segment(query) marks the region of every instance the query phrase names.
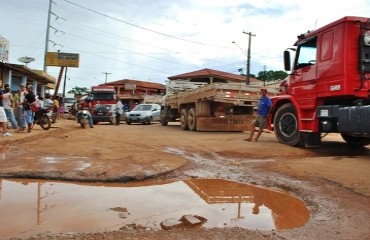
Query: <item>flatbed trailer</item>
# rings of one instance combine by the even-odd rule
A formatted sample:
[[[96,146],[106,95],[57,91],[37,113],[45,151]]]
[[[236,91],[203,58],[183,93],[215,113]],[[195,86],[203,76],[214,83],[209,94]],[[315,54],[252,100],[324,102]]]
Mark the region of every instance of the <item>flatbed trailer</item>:
[[[164,99],[164,103],[162,107],[161,116],[161,122],[164,126],[173,121],[180,121],[182,130],[201,131],[245,131],[249,129],[255,113],[260,96],[259,94],[260,86],[253,86],[242,83],[217,83],[205,84],[186,82],[178,82],[174,81],[167,85],[167,94]],[[177,92],[176,89],[182,89]]]

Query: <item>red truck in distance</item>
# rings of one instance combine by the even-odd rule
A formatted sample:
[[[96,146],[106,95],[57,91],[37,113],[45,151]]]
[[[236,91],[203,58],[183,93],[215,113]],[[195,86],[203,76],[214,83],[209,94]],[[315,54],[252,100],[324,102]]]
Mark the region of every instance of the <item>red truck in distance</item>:
[[[346,142],[354,146],[364,146],[370,144],[370,19],[362,17],[344,17],[318,29],[298,36],[293,48],[287,49],[284,53],[284,60],[285,70],[290,72],[289,76],[281,83],[279,95],[272,97],[273,106],[268,121],[268,128],[274,131],[278,140],[282,143],[294,146],[303,145],[309,147],[319,146],[321,142],[321,137],[328,133],[339,133]],[[291,56],[295,51],[295,55],[292,59]]]
[[[92,99],[91,105],[90,112],[92,116],[94,124],[101,122],[108,122],[114,124],[115,119],[114,118],[114,107],[116,103],[116,94],[115,90],[113,86],[92,86],[91,88],[90,95],[82,98],[80,104],[86,107],[87,105],[86,100],[85,102],[86,97],[91,97]]]

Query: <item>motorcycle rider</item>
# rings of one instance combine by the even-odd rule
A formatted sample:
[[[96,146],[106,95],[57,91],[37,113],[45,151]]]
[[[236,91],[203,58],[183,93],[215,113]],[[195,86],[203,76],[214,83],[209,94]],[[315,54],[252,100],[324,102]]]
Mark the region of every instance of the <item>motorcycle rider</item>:
[[[78,109],[79,111],[77,113],[77,122],[79,123],[82,118],[82,111],[85,110],[87,111],[87,117],[90,127],[90,128],[94,128],[93,124],[93,120],[91,115],[90,110],[92,107],[92,97],[87,97],[84,101],[79,104],[78,105]]]

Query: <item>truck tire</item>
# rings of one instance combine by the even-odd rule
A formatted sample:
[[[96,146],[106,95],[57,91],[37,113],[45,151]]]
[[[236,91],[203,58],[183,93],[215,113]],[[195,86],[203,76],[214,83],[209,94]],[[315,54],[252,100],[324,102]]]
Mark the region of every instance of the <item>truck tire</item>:
[[[274,118],[274,131],[276,136],[279,141],[279,142],[293,146],[295,146],[299,145],[300,141],[300,135],[298,127],[298,123],[297,114],[295,107],[290,103],[282,105],[279,109],[278,109]]]
[[[341,133],[341,136],[345,142],[354,147],[362,147],[367,145],[370,144],[370,140],[369,138],[359,137],[352,136],[348,134]]]
[[[167,126],[168,124],[168,122],[165,116],[165,113],[163,112],[161,112],[160,117],[160,122],[162,126]]]
[[[182,109],[180,115],[180,119],[181,129],[186,130],[188,130],[188,124],[187,120],[188,116],[188,113],[186,109]]]
[[[196,128],[196,115],[195,110],[194,108],[190,108],[188,113],[187,122],[189,130],[194,131],[198,130]]]

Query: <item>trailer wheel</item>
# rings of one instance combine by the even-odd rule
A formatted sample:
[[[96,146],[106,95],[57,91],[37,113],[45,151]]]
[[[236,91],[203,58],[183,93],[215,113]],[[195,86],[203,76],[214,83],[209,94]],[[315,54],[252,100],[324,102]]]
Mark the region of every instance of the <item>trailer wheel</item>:
[[[161,111],[160,118],[160,122],[162,126],[167,126],[168,124],[168,122],[165,116],[163,115],[166,115],[162,112]]]
[[[279,142],[293,146],[297,146],[300,142],[300,134],[298,128],[298,122],[296,110],[293,104],[289,103],[281,106],[276,113],[274,120],[274,131],[276,136],[279,141]]]
[[[181,129],[186,130],[188,130],[188,126],[187,119],[188,114],[186,109],[182,109],[180,115],[180,119]]]
[[[188,125],[189,130],[194,131],[196,131],[196,115],[195,110],[194,108],[190,108],[189,110],[187,119]]]
[[[357,147],[362,147],[367,145],[370,144],[370,140],[369,138],[359,137],[352,136],[348,134],[341,133],[341,135],[344,141],[352,146]]]

